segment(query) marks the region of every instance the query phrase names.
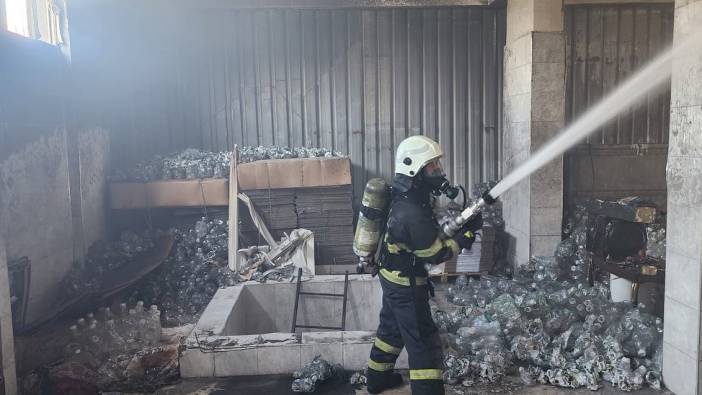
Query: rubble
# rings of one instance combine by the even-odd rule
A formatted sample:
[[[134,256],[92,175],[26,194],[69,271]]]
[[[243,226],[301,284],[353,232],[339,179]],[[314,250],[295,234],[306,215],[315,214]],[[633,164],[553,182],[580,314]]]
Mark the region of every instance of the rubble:
[[[139,182],[160,180],[179,179],[216,178],[228,177],[231,157],[231,152],[211,152],[191,148],[164,156],[157,156],[149,160],[140,163],[128,170],[116,170],[111,177],[111,181],[139,181]],[[299,147],[295,148],[279,147],[244,146],[239,148],[239,163],[246,163],[260,160],[297,158],[332,157],[341,157],[345,155],[323,148],[311,148]]]
[[[300,393],[298,392],[310,393],[314,392],[320,383],[343,371],[343,367],[339,365],[332,365],[318,355],[311,362],[307,364],[300,370],[294,372],[293,375],[294,380],[291,387],[293,392]]]
[[[518,371],[524,383],[550,384],[561,387],[599,389],[603,380],[624,391],[634,390],[646,385],[660,389],[663,320],[644,312],[645,306],[610,302],[608,283],[597,283],[592,287],[587,286],[585,273],[591,256],[585,249],[587,213],[580,209],[575,219],[568,227],[570,237],[561,243],[553,257],[534,257],[517,271],[513,279],[506,277],[484,276],[479,281],[459,275],[454,285],[447,290],[446,299],[458,308],[450,312],[434,311],[434,318],[437,325],[447,337],[450,347],[445,360],[445,382],[452,384],[471,385],[500,382],[504,376]]]

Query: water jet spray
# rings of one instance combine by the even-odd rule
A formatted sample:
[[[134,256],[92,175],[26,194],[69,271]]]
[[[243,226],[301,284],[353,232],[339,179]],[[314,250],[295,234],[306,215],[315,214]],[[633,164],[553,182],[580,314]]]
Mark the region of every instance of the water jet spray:
[[[643,68],[602,99],[554,138],[548,142],[488,192],[483,195],[478,201],[466,209],[458,216],[445,224],[442,230],[446,236],[451,237],[467,222],[478,214],[488,205],[494,203],[496,199],[509,189],[578,143],[606,123],[623,110],[635,104],[649,92],[671,77],[672,71],[672,61],[675,57],[695,55],[700,53],[702,48],[702,27],[699,27],[684,40],[673,45],[651,61]]]

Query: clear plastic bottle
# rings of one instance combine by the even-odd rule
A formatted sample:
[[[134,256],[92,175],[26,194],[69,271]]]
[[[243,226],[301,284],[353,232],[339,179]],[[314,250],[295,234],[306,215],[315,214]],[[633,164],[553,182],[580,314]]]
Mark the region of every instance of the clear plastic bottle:
[[[93,320],[90,324],[86,332],[86,342],[88,351],[90,351],[93,356],[99,359],[103,359],[103,356],[107,354],[103,342],[103,338],[104,336],[98,328],[96,321]]]
[[[117,352],[118,353],[122,353],[126,351],[126,342],[117,330],[116,324],[114,320],[111,319],[105,322],[105,331],[109,339],[109,348],[111,353]]]
[[[123,324],[122,333],[124,333],[124,336],[128,350],[136,350],[140,348],[138,336],[139,336],[138,327],[138,321],[136,311],[135,309],[130,309],[126,318],[124,319]]]
[[[150,337],[155,345],[160,342],[162,328],[160,318],[161,313],[156,305],[151,305],[149,310],[150,316],[149,320],[150,324],[149,326],[151,334]]]

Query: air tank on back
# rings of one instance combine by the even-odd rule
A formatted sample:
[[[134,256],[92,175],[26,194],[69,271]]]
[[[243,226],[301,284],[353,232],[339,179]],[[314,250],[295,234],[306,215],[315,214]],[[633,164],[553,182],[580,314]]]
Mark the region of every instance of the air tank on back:
[[[385,224],[386,214],[389,198],[389,189],[387,184],[382,178],[375,178],[368,181],[365,188],[357,223],[353,246],[354,253],[359,257],[358,272],[361,273],[364,271],[364,266],[373,264],[373,259],[376,253]]]

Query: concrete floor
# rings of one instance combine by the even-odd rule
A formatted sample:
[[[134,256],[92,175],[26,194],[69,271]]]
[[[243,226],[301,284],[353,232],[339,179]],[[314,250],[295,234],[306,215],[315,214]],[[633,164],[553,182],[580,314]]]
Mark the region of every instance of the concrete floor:
[[[290,377],[253,376],[249,377],[198,379],[183,380],[180,384],[163,388],[156,393],[160,395],[199,395],[222,394],[245,395],[263,395],[294,394],[290,388],[292,381]],[[565,389],[542,385],[524,386],[517,377],[508,377],[502,385],[466,387],[446,386],[446,394],[451,395],[511,394],[540,395],[604,395],[615,394],[620,395],[625,393],[608,385],[597,391],[591,391],[587,389]],[[322,384],[314,394],[321,395],[368,395],[364,388],[356,389],[349,384],[347,380],[339,378]],[[385,395],[411,395],[408,378],[405,372],[405,383],[402,387],[384,392]],[[670,391],[657,391],[649,388],[645,388],[631,393],[638,395],[671,395]]]

